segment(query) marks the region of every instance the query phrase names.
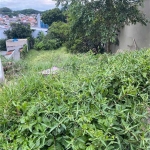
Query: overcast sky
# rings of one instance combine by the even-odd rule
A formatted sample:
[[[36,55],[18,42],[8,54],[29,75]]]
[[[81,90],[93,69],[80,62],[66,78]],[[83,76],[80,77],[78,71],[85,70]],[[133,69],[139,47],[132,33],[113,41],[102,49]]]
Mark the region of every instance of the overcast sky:
[[[41,10],[47,10],[51,9],[55,7],[55,3],[57,3],[52,0],[0,0],[0,8],[3,7],[7,7],[13,10],[19,10],[31,8],[34,9],[43,11]]]

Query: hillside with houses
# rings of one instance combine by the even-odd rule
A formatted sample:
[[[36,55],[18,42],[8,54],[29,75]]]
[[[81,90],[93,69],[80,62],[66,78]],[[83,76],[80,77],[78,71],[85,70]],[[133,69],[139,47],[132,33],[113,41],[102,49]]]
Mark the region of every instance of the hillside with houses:
[[[20,23],[20,22],[22,23],[26,23],[30,24],[31,27],[33,27],[37,26],[37,18],[36,20],[37,16],[36,14],[29,15],[19,14],[18,16],[14,16],[10,17],[7,15],[2,15],[1,13],[0,18],[0,27],[2,27],[9,28],[11,23]]]
[[[0,39],[2,39],[6,38],[5,33],[4,35],[4,31],[8,30],[12,26],[9,26],[13,23],[18,23],[29,24],[31,28],[32,29],[36,32],[33,33],[33,37],[36,37],[38,33],[38,32],[42,31],[45,35],[48,27],[48,25],[44,24],[42,21],[39,13],[43,13],[42,12],[30,9],[28,9],[20,11],[16,11],[17,13],[17,14],[11,11],[9,8],[0,8]],[[8,15],[8,10],[10,11]],[[6,9],[6,13],[4,10]],[[1,11],[2,9],[3,11]]]
[[[18,11],[13,11],[9,8],[5,7],[2,8],[0,8],[0,23],[1,27],[3,26],[7,28],[8,27],[9,27],[11,23],[18,23],[23,22],[21,23],[26,23],[30,24],[31,27],[37,26],[37,19],[36,19],[38,14],[43,12],[32,9],[26,9]]]

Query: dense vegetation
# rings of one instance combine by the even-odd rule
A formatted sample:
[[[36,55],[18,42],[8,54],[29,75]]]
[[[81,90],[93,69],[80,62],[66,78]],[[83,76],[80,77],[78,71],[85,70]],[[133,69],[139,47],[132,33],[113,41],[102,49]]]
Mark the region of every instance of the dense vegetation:
[[[4,32],[4,33],[7,37],[8,39],[17,38],[26,38],[31,36],[32,30],[30,29],[30,25],[25,23],[12,23],[11,26],[11,28],[5,31]]]
[[[71,0],[68,4],[68,0],[56,0],[58,4],[62,4],[62,10],[54,9],[43,13],[42,20],[50,25],[48,32],[46,37],[41,31],[35,41],[34,48],[39,51],[31,50],[27,56],[26,46],[21,55],[24,59],[12,67],[13,75],[9,74],[10,76],[6,85],[1,85],[0,90],[0,149],[5,150],[150,150],[150,130],[149,126],[150,108],[150,50],[142,49],[144,50],[112,55],[107,54],[99,55],[93,55],[98,53],[111,52],[110,46],[112,43],[118,44],[117,35],[122,26],[129,23],[134,24],[138,22],[146,25],[147,21],[143,13],[138,9],[142,4],[143,0],[134,0],[130,1],[126,0],[91,0]],[[11,30],[4,31],[8,38],[24,38],[29,37],[33,46],[30,27],[26,24],[11,24]],[[45,76],[41,75],[41,71],[54,66],[60,68],[59,72]],[[64,48],[55,51],[53,50],[65,45],[69,51],[78,53],[75,55],[64,52]],[[78,52],[89,52],[80,54]],[[43,50],[52,50],[50,51],[41,51]]]
[[[32,48],[34,44],[34,37],[33,39],[32,34],[33,30],[31,29],[29,24],[25,23],[13,23],[9,26],[11,26],[11,28],[7,30],[4,31],[4,33],[7,37],[7,39],[13,39],[15,38],[20,39],[27,38],[28,40],[29,49],[30,48]]]
[[[4,15],[8,15],[11,16],[12,12],[13,11],[9,8],[5,7],[1,8],[0,9],[0,14]]]
[[[36,39],[35,40],[34,48],[37,50],[50,50],[57,49],[62,46],[62,45],[68,41],[69,35],[69,28],[68,24],[60,21],[58,22],[53,22],[51,26],[50,26],[48,31],[47,34],[48,35],[45,35],[41,32],[40,31]]]
[[[84,54],[73,55],[65,53],[63,50],[53,51],[36,51],[32,50],[29,53],[24,62],[22,62],[26,67],[21,77],[7,86],[7,85],[2,88],[0,92],[0,136],[0,149],[7,150],[15,150],[19,149],[24,150],[147,150],[150,148],[149,141],[149,125],[147,120],[150,96],[150,50],[144,50],[113,55],[111,56],[107,54],[99,55],[94,55],[90,53]],[[59,72],[59,73],[47,76],[42,76],[39,72],[52,66],[56,66],[62,69]]]
[[[45,11],[42,15],[42,18],[41,18],[43,22],[49,25],[50,26],[53,22],[57,22],[60,21],[65,22],[66,20],[66,18],[62,11],[58,8],[56,8],[49,10]]]
[[[102,53],[106,50],[108,53],[112,53],[111,44],[119,45],[118,35],[123,26],[129,24],[135,24],[139,22],[143,25],[146,25],[148,21],[143,12],[138,8],[143,4],[143,0],[131,0],[133,1],[125,0],[68,0],[55,0],[59,6],[61,3],[63,15],[66,16],[69,32],[67,41],[65,43],[68,49],[73,52],[86,52],[91,50],[95,53]],[[54,10],[46,11],[48,12],[43,14],[42,18],[44,22],[50,25],[54,22],[61,21],[59,17],[61,13],[60,13],[59,9],[54,9]]]
[[[0,39],[0,52],[2,50],[6,51],[6,39]]]

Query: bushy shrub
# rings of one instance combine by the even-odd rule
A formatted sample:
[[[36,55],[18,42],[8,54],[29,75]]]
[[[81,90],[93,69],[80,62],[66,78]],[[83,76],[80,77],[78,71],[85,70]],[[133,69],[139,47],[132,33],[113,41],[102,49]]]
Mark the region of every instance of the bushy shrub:
[[[0,39],[0,51],[6,51],[6,39]]]
[[[82,38],[77,38],[79,39],[75,39],[71,40],[71,39],[66,42],[65,45],[67,48],[69,52],[76,53],[84,53],[89,51],[89,49],[85,46]]]
[[[54,48],[54,50],[59,48],[61,44],[59,40],[55,39],[51,39],[43,41],[45,45],[45,50],[49,50],[47,49],[53,50]]]
[[[38,50],[51,50],[60,48],[67,40],[68,38],[69,28],[67,24],[63,22],[54,22],[50,27],[46,36],[44,36],[41,32],[38,36],[34,45],[34,48]]]
[[[58,40],[56,39],[50,39],[48,40],[44,40],[40,42],[36,42],[34,46],[35,49],[38,50],[54,50],[59,48],[60,46],[60,44]]]
[[[103,45],[100,44],[100,43],[96,45],[97,44],[93,45],[92,39],[90,39],[86,37],[82,38],[83,37],[72,37],[71,39],[71,35],[69,39],[69,40],[65,42],[65,46],[66,46],[68,51],[70,52],[77,53],[84,53],[89,51],[93,51],[94,54],[98,54],[99,53],[103,54],[105,50]]]
[[[32,49],[34,47],[35,39],[31,36],[32,37],[27,37],[28,41],[28,49]]]
[[[24,59],[25,58],[28,51],[28,49],[27,45],[24,45],[20,53],[22,59]]]
[[[46,38],[51,39],[56,39],[60,41],[61,44],[62,42],[62,44],[66,42],[67,40],[68,42],[69,36],[69,25],[67,23],[61,22],[55,22],[49,27],[48,34],[47,33]]]
[[[34,45],[34,49],[39,50],[44,50],[44,44],[41,40],[41,42],[36,42]]]
[[[39,41],[40,41],[44,40],[45,36],[43,32],[40,31],[38,34],[36,39]]]
[[[56,75],[50,75],[45,78],[35,73],[28,74],[18,81],[18,84],[11,87],[5,87],[0,94],[0,115],[0,133],[1,131],[0,147],[5,150],[15,150],[19,149],[26,150],[54,150],[52,149],[59,150],[149,150],[149,125],[147,122],[147,109],[149,108],[150,92],[150,51],[142,50],[144,51],[135,52],[124,54],[118,54],[115,56],[102,55],[102,56],[87,54],[70,56],[62,66],[63,71]]]

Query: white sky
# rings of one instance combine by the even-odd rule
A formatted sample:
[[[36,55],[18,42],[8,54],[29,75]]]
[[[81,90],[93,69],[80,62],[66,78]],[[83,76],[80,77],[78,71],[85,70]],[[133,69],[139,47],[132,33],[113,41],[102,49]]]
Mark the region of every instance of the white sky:
[[[54,8],[55,8],[55,3],[57,3],[52,0],[0,0],[0,8],[3,7],[7,7],[13,10],[19,10],[31,8],[34,9],[43,11],[41,10],[48,10]]]

